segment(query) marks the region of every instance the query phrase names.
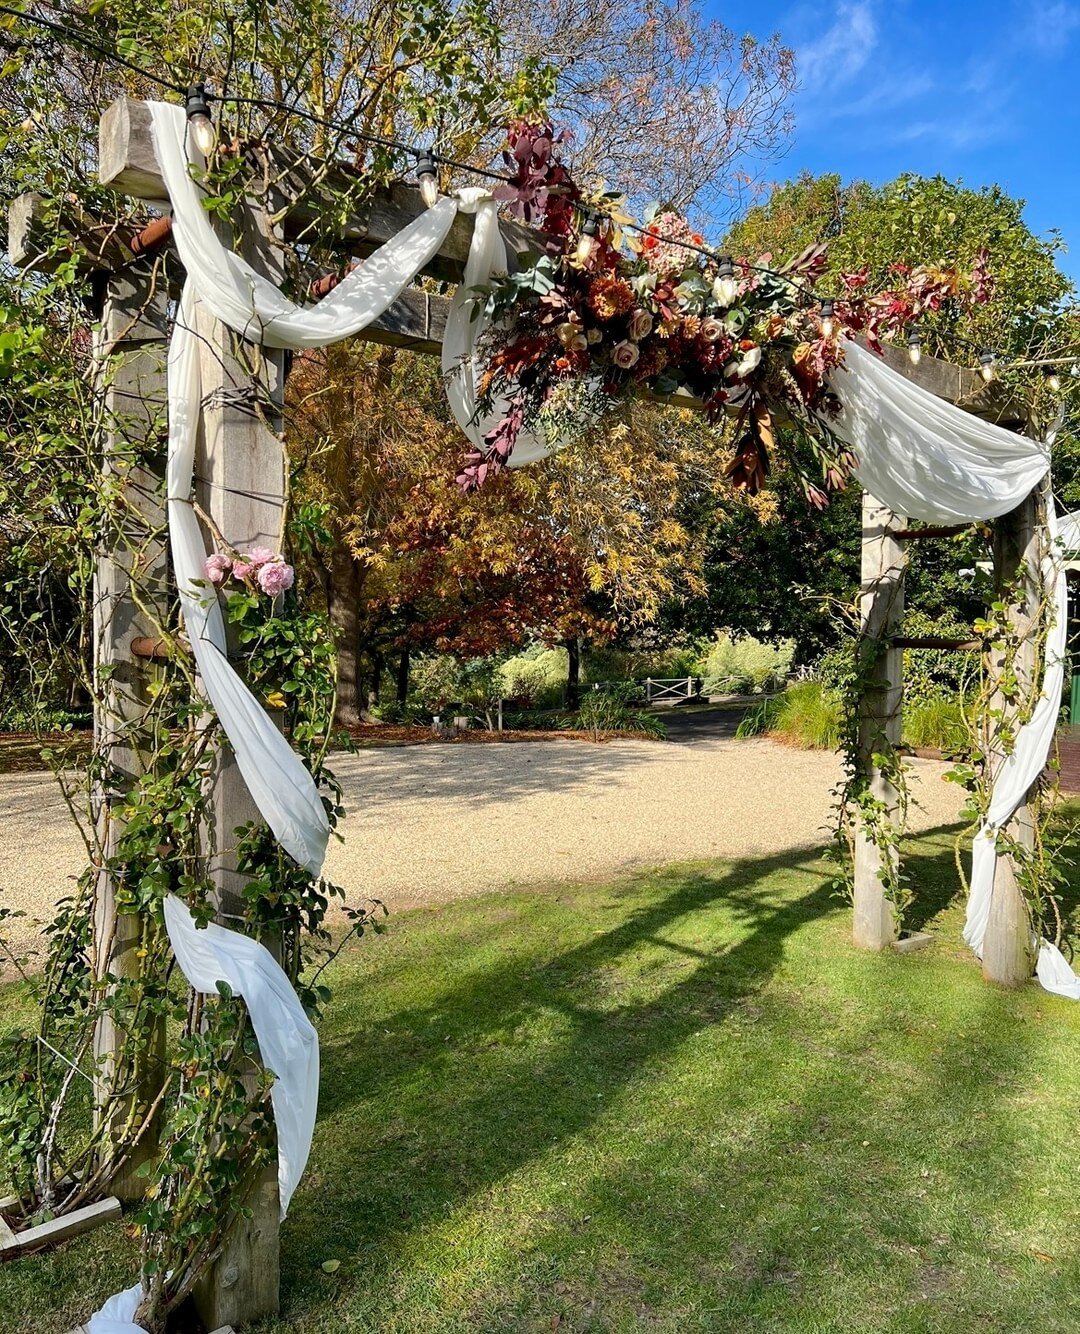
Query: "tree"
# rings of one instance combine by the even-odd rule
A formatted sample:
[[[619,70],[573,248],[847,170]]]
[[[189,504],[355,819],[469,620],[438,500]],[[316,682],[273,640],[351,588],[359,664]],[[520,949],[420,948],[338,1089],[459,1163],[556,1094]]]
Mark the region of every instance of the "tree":
[[[1023,221],[1023,204],[996,186],[974,189],[942,179],[905,175],[882,187],[805,175],[778,187],[732,227],[724,243],[734,254],[782,259],[818,242],[828,243],[829,269],[818,285],[823,294],[842,295],[844,273],[872,288],[888,286],[895,265],[927,264],[969,272],[979,267],[992,294],[990,302],[944,311],[922,331],[926,351],[972,366],[981,348],[990,347],[1005,360],[1063,355],[1080,349],[1072,286],[1057,266],[1060,238],[1035,236]],[[719,627],[795,638],[800,661],[811,660],[836,639],[830,599],[848,600],[857,580],[859,511],[853,492],[836,498],[825,514],[809,514],[799,490],[782,474],[773,477],[777,521],[759,526],[745,509],[723,513],[710,534],[705,565],[708,596],[665,615],[668,623],[706,632]],[[910,600],[934,616],[970,619],[981,613],[981,589],[956,573],[984,555],[976,537],[961,548],[922,543],[911,552]],[[1046,420],[1056,400],[1037,368],[1001,376],[1010,390],[1033,399]],[[1064,431],[1055,447],[1055,484],[1067,496],[1076,490],[1078,446]],[[1063,374],[1066,408],[1076,400],[1076,380]]]
[[[632,420],[614,420],[589,440],[540,466],[509,472],[475,495],[464,495],[452,482],[460,444],[456,426],[449,422],[438,369],[426,359],[348,343],[302,360],[290,379],[289,439],[300,501],[328,507],[339,541],[320,547],[313,567],[324,584],[340,635],[340,719],[354,723],[368,702],[373,683],[391,656],[433,650],[468,656],[489,654],[533,637],[579,649],[579,641],[604,642],[620,630],[651,620],[666,599],[700,590],[701,539],[717,506],[719,439],[697,415],[634,404]]]

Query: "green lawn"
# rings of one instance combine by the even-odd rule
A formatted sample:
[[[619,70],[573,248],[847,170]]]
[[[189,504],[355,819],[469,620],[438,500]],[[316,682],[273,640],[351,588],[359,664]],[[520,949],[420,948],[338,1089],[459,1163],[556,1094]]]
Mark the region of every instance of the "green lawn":
[[[848,913],[827,889],[825,868],[810,855],[673,867],[619,882],[495,896],[397,917],[383,937],[365,939],[336,965],[335,998],[323,1028],[323,1104],[309,1174],[283,1230],[283,1316],[259,1328],[308,1334],[348,1331],[829,1331],[1065,1331],[1080,1328],[1079,1206],[1074,1149],[1080,1111],[1080,1007],[1031,988],[1012,994],[987,986],[959,941],[951,833],[918,841],[909,860],[935,946],[917,955],[869,957],[848,947]],[[135,1277],[135,1251],[118,1229],[0,1269],[0,1327],[26,1334],[56,1334]]]

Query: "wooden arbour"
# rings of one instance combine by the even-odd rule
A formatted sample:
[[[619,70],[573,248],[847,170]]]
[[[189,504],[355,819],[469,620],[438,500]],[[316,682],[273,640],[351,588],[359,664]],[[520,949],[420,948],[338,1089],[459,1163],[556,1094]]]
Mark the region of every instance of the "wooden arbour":
[[[234,545],[263,544],[279,549],[285,477],[281,446],[273,428],[284,376],[281,354],[262,351],[252,359],[235,335],[207,316],[199,330],[203,342],[204,420],[196,466],[201,506]],[[101,353],[112,358],[111,413],[130,442],[141,438],[151,451],[161,441],[168,300],[158,255],[169,243],[169,227],[105,224],[69,208],[61,214],[73,251],[98,280]],[[875,759],[899,746],[904,649],[918,646],[900,637],[907,552],[912,541],[950,535],[938,529],[911,529],[906,518],[863,496],[861,633],[885,643],[859,707],[859,759],[874,794],[893,812],[899,797]],[[138,728],[158,651],[156,609],[133,601],[124,553],[119,547],[100,554],[95,600],[95,656],[109,671],[109,699],[97,719],[95,743],[122,785],[95,794],[105,846],[115,845],[119,806],[145,760],[114,727],[115,719]],[[268,1170],[250,1201],[252,1216],[239,1225],[201,1284],[197,1300],[208,1328],[239,1324],[276,1311],[278,1303],[277,1178]],[[99,179],[120,195],[153,202],[165,194],[153,150],[147,105],[122,97],[105,112],[100,127]],[[982,967],[988,979],[1014,985],[1031,977],[1030,928],[1015,868],[1005,855],[1000,858]],[[401,230],[425,209],[417,187],[400,184],[376,192],[324,242],[339,247],[344,259],[361,258]],[[1041,603],[1037,538],[1040,498],[1034,494],[996,525],[995,577],[1002,588],[1021,570],[1025,592],[1013,615],[1026,625]],[[926,357],[915,367],[902,352],[886,350],[891,366],[943,399],[1017,429],[1025,423],[976,373]],[[858,830],[855,861],[854,941],[877,951],[898,944],[898,926],[883,882],[882,852],[865,830]],[[360,337],[426,354],[439,353],[449,302],[425,291],[410,290]],[[227,833],[254,816],[254,805],[225,747],[219,755],[213,808],[220,855],[214,871],[219,911],[227,917],[239,887]],[[164,502],[157,468],[129,472],[122,482],[127,511],[165,600]],[[281,246],[319,226],[318,194],[277,228],[270,226],[263,201],[249,200],[243,227],[247,257],[277,277]],[[138,927],[116,913],[104,882],[95,929],[97,975],[134,976],[139,968]],[[21,268],[39,264],[55,238],[43,232],[46,211],[38,197],[28,194],[12,204],[9,229],[11,260]],[[473,217],[461,214],[429,267],[430,276],[459,281],[470,243]],[[105,1071],[159,1048],[164,1035],[150,1026],[134,1045],[103,1024],[96,1040]],[[151,1126],[134,1154],[115,1166],[110,1187],[124,1201],[139,1197],[137,1167],[155,1150]],[[531,229],[506,222],[503,233],[515,253],[532,248]],[[1031,811],[1022,806],[1010,831],[1022,841],[1031,838]],[[259,416],[239,408],[237,390],[264,405]],[[150,1106],[153,1083],[130,1091],[135,1102]],[[679,406],[694,406],[694,400],[678,394]],[[108,441],[102,467],[110,468]],[[1024,661],[1033,668],[1033,645]]]

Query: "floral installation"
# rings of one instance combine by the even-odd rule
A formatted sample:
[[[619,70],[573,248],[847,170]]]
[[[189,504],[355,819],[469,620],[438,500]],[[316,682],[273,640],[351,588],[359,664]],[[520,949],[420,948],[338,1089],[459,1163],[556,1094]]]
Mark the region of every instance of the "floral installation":
[[[224,586],[231,578],[270,597],[278,597],[291,588],[295,581],[295,571],[282,555],[264,547],[255,547],[246,553],[213,553],[204,561],[204,571],[209,582],[216,587]]]
[[[873,351],[947,304],[983,303],[993,296],[984,251],[970,276],[926,266],[893,265],[894,285],[887,291],[869,292],[867,272],[840,273],[838,296],[821,300],[812,289],[826,268],[825,245],[812,245],[792,261],[775,267],[769,254],[753,260],[720,256],[673,208],[653,204],[640,225],[622,211],[622,198],[606,193],[587,198],[555,153],[566,138],[546,126],[519,124],[510,130],[505,158],[514,178],[495,193],[515,216],[542,229],[544,250],[517,271],[475,290],[477,304],[490,322],[479,346],[487,364],[479,384],[478,416],[485,417],[501,404],[501,416],[484,437],[485,449],[470,451],[456,480],[465,490],[476,488],[506,465],[522,430],[537,432],[550,443],[583,431],[616,402],[643,392],[662,398],[682,392],[702,401],[711,420],[734,419],[734,456],[726,471],[733,485],[757,494],[782,443],[778,427],[796,428],[811,448],[820,475],[799,474],[806,498],[820,509],[847,481],[856,460],[827,426],[841,406],[828,384],[829,373],[843,362],[846,340],[859,335]]]

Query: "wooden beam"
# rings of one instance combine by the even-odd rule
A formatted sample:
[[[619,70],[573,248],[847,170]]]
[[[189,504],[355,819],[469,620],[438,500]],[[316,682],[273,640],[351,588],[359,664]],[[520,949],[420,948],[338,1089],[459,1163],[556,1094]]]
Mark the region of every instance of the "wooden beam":
[[[117,224],[105,224],[94,218],[73,199],[52,203],[36,192],[29,192],[15,198],[8,207],[8,256],[12,266],[18,269],[31,268],[50,271],[73,254],[82,270],[108,272],[121,268],[132,260],[133,254],[128,242],[133,229]]]
[[[282,550],[286,463],[280,437],[285,353],[251,344],[223,325],[199,302],[196,311],[203,398],[202,423],[196,455],[197,498],[201,509],[228,544],[242,551],[257,545]],[[201,1274],[192,1293],[195,1305],[207,1329],[252,1322],[277,1312],[279,1304],[279,1198],[275,1152],[242,1202],[244,1210],[225,1235],[219,1253]],[[249,878],[238,871],[236,828],[262,819],[227,743],[222,737],[217,743],[208,830],[210,845],[209,869],[216,911],[224,924],[235,930],[245,911],[244,889]],[[237,220],[243,228],[240,252],[260,272],[279,284],[282,278],[280,247],[264,216],[252,206]],[[260,1073],[256,1058],[241,1076],[250,1094],[256,1090]],[[229,626],[229,656],[242,657],[243,650]],[[218,545],[213,532],[207,534],[211,550]],[[271,936],[262,942],[274,950]]]
[[[106,1223],[118,1220],[122,1213],[120,1201],[114,1197],[110,1197],[14,1234],[14,1241],[0,1244],[0,1256],[6,1257],[23,1253],[46,1245],[55,1244],[94,1229]]]
[[[982,640],[972,639],[964,640],[938,636],[908,636],[894,635],[891,640],[892,647],[899,649],[913,649],[959,651],[980,651],[984,646]]]
[[[92,957],[95,981],[111,987],[135,984],[142,974],[147,915],[116,911],[116,884],[106,868],[119,851],[125,802],[111,799],[113,792],[128,792],[146,772],[153,749],[148,723],[157,668],[135,652],[139,641],[156,637],[169,612],[168,563],[165,548],[164,459],[161,444],[165,407],[169,299],[151,262],[142,260],[107,278],[98,337],[98,370],[105,428],[102,479],[113,498],[96,563],[94,593],[95,751],[105,764],[92,793],[101,858],[95,884]],[[127,1202],[142,1199],[147,1182],[138,1169],[156,1153],[156,1127],[151,1123],[133,1145],[121,1128],[143,1125],[161,1087],[164,1065],[165,1025],[162,1017],[144,1011],[132,1025],[130,1013],[105,1010],[98,1020],[94,1035],[96,1115],[107,1124],[100,1151],[112,1192]],[[157,454],[151,463],[133,461]]]
[[[996,592],[1008,601],[1010,626],[1019,641],[1011,664],[1016,690],[998,690],[991,704],[986,742],[988,780],[992,781],[1006,759],[1005,749],[995,734],[999,726],[1014,734],[1023,713],[1040,688],[1036,682],[1038,618],[1044,597],[1040,557],[1044,499],[1037,490],[994,525],[994,567]],[[985,979],[1007,986],[1018,986],[1030,980],[1034,965],[1031,924],[1019,868],[1010,853],[1001,850],[996,860],[990,912],[983,944],[982,967]],[[1029,799],[1024,800],[1004,832],[1027,852],[1035,848],[1035,815]],[[990,673],[999,680],[1009,666],[1006,651],[991,650],[989,656]]]
[[[864,492],[862,514],[862,591],[860,599],[860,646],[881,642],[893,646],[903,617],[905,550],[893,534],[907,522]],[[877,755],[895,753],[900,742],[903,656],[900,649],[889,645],[866,666],[866,680],[859,704],[858,729],[858,766],[869,785],[870,795],[883,805],[889,819],[898,818],[901,795],[876,762]],[[879,848],[871,829],[858,819],[855,831],[853,941],[859,947],[878,951],[895,944],[899,927],[893,902],[886,895],[883,874],[894,880],[899,870],[897,847]]]
[[[315,184],[313,171],[278,168],[283,178],[280,186],[299,199],[281,221],[284,240],[305,240],[331,246],[338,244],[364,256],[381,245],[426,211],[417,186],[401,182],[371,192],[328,234],[324,221],[327,216],[336,216],[343,188],[357,189],[356,171],[344,163],[332,169],[326,180]],[[152,146],[149,107],[143,102],[121,96],[107,110],[101,119],[99,138],[99,180],[117,192],[144,200],[160,200],[166,194]],[[472,239],[474,215],[459,213],[438,253],[424,271],[433,276],[457,282],[462,275]],[[510,221],[501,222],[503,236],[513,254],[537,249],[541,238],[535,229]]]
[[[906,528],[897,530],[893,535],[895,539],[904,541],[949,538],[968,532],[974,527],[972,523],[951,525],[928,525],[917,528]]]

